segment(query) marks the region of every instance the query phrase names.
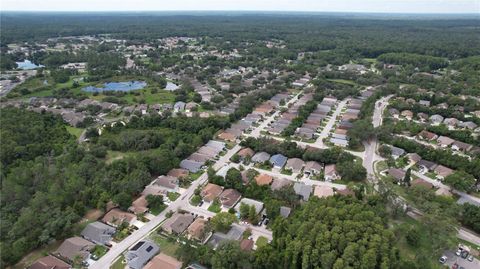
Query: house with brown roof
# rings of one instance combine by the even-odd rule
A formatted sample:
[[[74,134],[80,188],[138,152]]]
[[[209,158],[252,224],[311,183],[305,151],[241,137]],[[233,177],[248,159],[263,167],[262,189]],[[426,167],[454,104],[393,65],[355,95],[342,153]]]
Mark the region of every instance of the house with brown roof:
[[[333,181],[339,179],[340,179],[340,175],[339,175],[335,164],[330,164],[325,166],[324,177],[325,177],[325,181]]]
[[[457,151],[466,152],[470,151],[473,147],[471,144],[466,143],[456,140],[452,143],[451,147],[452,149]]]
[[[202,190],[200,194],[205,202],[212,202],[216,199],[215,198],[219,197],[223,190],[223,187],[220,186],[212,183],[208,183]]]
[[[103,218],[102,217],[102,222],[103,222],[110,225],[114,227],[118,227],[119,226],[123,223],[125,222],[129,224],[130,225],[137,219],[135,215],[134,214],[123,211],[117,208],[114,208],[105,214]]]
[[[348,188],[344,188],[346,189],[339,189],[335,190],[335,194],[343,196],[355,196],[355,195],[354,191]]]
[[[250,251],[252,250],[254,245],[254,241],[250,239],[243,239],[240,243],[240,249],[244,251]]]
[[[237,138],[238,137],[230,133],[226,132],[222,132],[222,133],[218,135],[218,139],[219,138],[223,140],[228,141],[235,142]]]
[[[453,170],[449,168],[442,165],[439,165],[434,168],[434,172],[437,174],[437,178],[442,179],[443,179],[454,172]]]
[[[404,110],[401,112],[401,116],[402,116],[408,120],[412,120],[413,116],[413,112],[409,110]]]
[[[175,234],[179,235],[183,233],[191,224],[194,220],[194,216],[192,214],[186,213],[182,214],[178,212],[174,214],[169,218],[162,224],[162,230],[163,230],[170,234],[174,233]]]
[[[431,183],[424,180],[420,178],[418,178],[416,179],[411,182],[411,186],[419,186],[429,189],[433,189],[434,186]]]
[[[146,199],[146,195],[141,195],[140,197],[133,201],[131,206],[127,209],[131,212],[135,214],[142,214],[148,211],[148,203]]]
[[[452,139],[448,137],[444,136],[440,136],[439,138],[438,136],[437,142],[441,147],[445,148],[450,146],[455,140]]]
[[[438,138],[438,137],[439,136],[434,133],[424,130],[421,131],[421,132],[417,134],[418,137],[422,139],[427,140],[429,141],[434,140]]]
[[[76,236],[71,238],[66,239],[54,253],[54,254],[59,256],[71,262],[73,262],[78,256],[84,262],[90,255],[90,251],[94,248],[95,244],[91,242],[80,237]]]
[[[220,194],[219,199],[222,204],[223,207],[227,208],[231,208],[240,200],[241,196],[240,192],[234,189],[226,189]]]
[[[318,174],[323,170],[323,166],[319,163],[315,161],[309,161],[305,163],[304,173],[308,175],[314,175]]]
[[[260,186],[264,185],[268,185],[273,181],[273,177],[269,175],[265,174],[260,174],[255,177],[256,184]]]
[[[200,217],[196,219],[195,219],[191,225],[187,228],[187,229],[188,236],[191,240],[192,238],[200,241],[203,241],[205,237],[205,229],[208,221]]]
[[[393,177],[397,182],[402,182],[405,177],[406,172],[402,170],[397,168],[390,168],[389,170],[388,168],[387,174]]]
[[[43,257],[36,260],[33,264],[28,267],[28,269],[71,269],[72,267],[68,264],[61,260],[53,256],[49,255],[44,257]]]
[[[300,173],[305,163],[302,159],[296,158],[289,158],[286,163],[285,168],[292,171],[294,173]]]
[[[173,168],[175,169],[171,169],[168,173],[167,176],[178,178],[184,178],[188,177],[189,173],[189,171],[185,169],[181,168]]]
[[[334,195],[334,191],[332,187],[328,186],[318,185],[316,187],[315,185],[314,194],[312,195],[319,197],[319,198],[323,198],[327,197],[332,196]]]
[[[163,253],[160,253],[154,257],[142,268],[145,269],[181,269],[183,265],[183,263],[174,258]]]
[[[281,178],[274,178],[270,187],[272,191],[278,190],[286,186],[291,185],[291,181],[287,179]]]
[[[256,153],[250,148],[244,148],[239,151],[238,151],[237,155],[239,156],[242,161],[246,159],[247,158],[251,158]]]
[[[406,155],[409,160],[415,164],[421,160],[422,160],[421,156],[416,153],[410,153]]]

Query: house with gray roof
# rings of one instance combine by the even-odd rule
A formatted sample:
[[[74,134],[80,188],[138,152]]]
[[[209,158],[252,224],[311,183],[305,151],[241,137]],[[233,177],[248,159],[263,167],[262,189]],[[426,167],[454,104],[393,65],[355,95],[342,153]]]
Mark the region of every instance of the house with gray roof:
[[[110,242],[116,230],[114,227],[110,226],[98,221],[97,221],[87,225],[81,233],[82,237],[96,244],[104,245]]]
[[[179,101],[175,103],[173,108],[175,112],[177,112],[184,111],[185,109],[186,103],[181,101]]]
[[[254,163],[263,163],[269,160],[271,155],[265,152],[258,152],[252,157],[251,161]]]
[[[287,157],[281,154],[276,154],[270,157],[269,161],[273,166],[275,168],[280,169],[285,165],[287,161]]]
[[[312,186],[301,183],[296,182],[293,187],[296,194],[304,201],[308,201],[312,191]]]
[[[194,216],[190,214],[187,213],[183,214],[179,213],[175,213],[175,214],[166,220],[162,225],[162,229],[167,232],[171,234],[171,233],[178,234],[182,234],[194,220]]]
[[[405,150],[404,149],[393,146],[389,146],[391,150],[391,155],[394,159],[398,159],[400,157],[405,154]]]
[[[438,125],[442,123],[444,119],[441,115],[436,114],[431,116],[430,117],[430,121],[432,124],[433,125]]]
[[[203,163],[195,162],[197,161],[187,160],[182,160],[180,163],[180,167],[188,170],[193,173],[195,173],[201,170],[201,168],[203,165]]]
[[[298,158],[292,158],[288,159],[285,167],[286,169],[290,169],[293,173],[300,173],[302,169],[305,164],[306,163],[302,160]]]
[[[256,214],[260,214],[264,206],[264,203],[262,202],[247,198],[242,198],[239,203],[238,202],[234,209],[238,212],[240,212],[240,208],[241,204],[245,204],[251,207],[252,206],[256,207],[255,208]]]
[[[155,243],[149,240],[142,240],[134,245],[126,254],[125,257],[129,268],[134,269],[142,269],[147,263],[149,261],[158,253],[159,253],[160,249]]]
[[[291,211],[291,208],[289,207],[281,206],[280,209],[280,215],[285,218],[286,218],[290,215]]]

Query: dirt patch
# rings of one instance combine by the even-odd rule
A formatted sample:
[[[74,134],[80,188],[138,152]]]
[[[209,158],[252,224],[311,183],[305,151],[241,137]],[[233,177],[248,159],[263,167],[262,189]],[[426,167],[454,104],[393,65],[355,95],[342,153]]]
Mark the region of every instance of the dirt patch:
[[[87,219],[89,221],[95,221],[99,219],[103,214],[103,211],[98,209],[92,209],[88,211],[87,212],[84,217],[84,219]]]

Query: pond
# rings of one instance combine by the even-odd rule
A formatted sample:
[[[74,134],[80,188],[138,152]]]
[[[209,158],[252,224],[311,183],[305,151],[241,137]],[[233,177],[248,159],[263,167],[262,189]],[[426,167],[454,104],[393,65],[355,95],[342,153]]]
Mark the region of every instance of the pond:
[[[178,89],[180,87],[176,84],[168,81],[166,85],[165,90],[170,91],[174,91]]]
[[[142,89],[146,87],[147,83],[143,81],[129,81],[127,82],[112,82],[104,83],[102,88],[92,86],[88,86],[81,89],[84,91],[89,92],[93,92],[114,91],[120,91],[124,92]]]
[[[18,70],[19,69],[26,70],[30,70],[42,67],[45,67],[42,65],[37,65],[32,62],[29,60],[25,60],[22,62],[16,62]]]

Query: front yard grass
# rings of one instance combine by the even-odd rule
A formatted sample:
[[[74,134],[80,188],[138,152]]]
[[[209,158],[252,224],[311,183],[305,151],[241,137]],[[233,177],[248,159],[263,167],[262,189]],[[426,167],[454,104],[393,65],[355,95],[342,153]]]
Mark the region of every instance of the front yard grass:
[[[177,200],[180,196],[180,194],[176,192],[168,192],[167,196],[169,200],[173,202],[173,201]]]
[[[175,257],[175,253],[176,251],[179,247],[179,243],[176,242],[174,238],[166,237],[160,234],[156,233],[152,233],[149,238],[156,243],[160,248],[161,252],[166,254],[167,255]]]
[[[219,213],[221,210],[221,205],[218,199],[215,199],[212,203],[208,208],[208,210],[215,213]]]

